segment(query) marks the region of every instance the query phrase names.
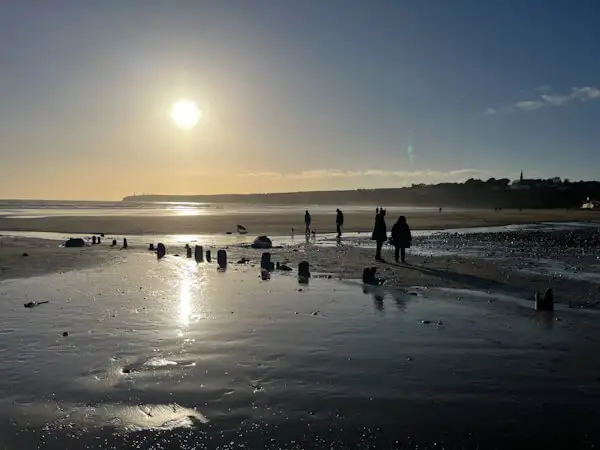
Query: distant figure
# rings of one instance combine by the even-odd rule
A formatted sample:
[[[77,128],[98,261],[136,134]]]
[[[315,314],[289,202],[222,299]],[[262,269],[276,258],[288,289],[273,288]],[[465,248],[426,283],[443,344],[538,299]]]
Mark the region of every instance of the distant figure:
[[[372,240],[376,241],[376,254],[375,259],[378,261],[382,261],[381,251],[383,244],[387,239],[387,227],[385,221],[385,217],[386,211],[382,208],[377,208],[377,214],[376,214],[374,227],[372,235]]]
[[[401,260],[404,264],[406,255],[406,249],[410,248],[412,240],[411,232],[406,220],[406,216],[400,216],[397,221],[393,226],[391,232],[391,237],[392,243],[395,248],[395,260],[397,264],[400,256]]]
[[[304,218],[305,220],[305,234],[308,235],[310,234],[311,220],[311,216],[307,209],[307,211],[306,210]]]
[[[344,217],[343,213],[340,209],[336,209],[336,213],[337,211],[336,220],[337,238],[341,238],[342,232],[342,228],[344,221]]]
[[[442,207],[440,207],[438,211],[440,214],[442,211]]]

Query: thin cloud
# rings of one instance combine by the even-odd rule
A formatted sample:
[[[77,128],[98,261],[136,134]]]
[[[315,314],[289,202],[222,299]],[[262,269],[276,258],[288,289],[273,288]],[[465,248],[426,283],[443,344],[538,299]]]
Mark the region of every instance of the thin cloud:
[[[532,111],[543,107],[544,103],[540,101],[520,101],[522,102],[518,102],[513,105],[515,108],[527,111]]]
[[[535,99],[519,101],[507,107],[501,108],[487,108],[484,113],[488,115],[500,112],[509,112],[524,111],[528,112],[550,107],[560,107],[579,102],[587,102],[596,100],[600,100],[600,88],[592,86],[576,87],[571,88],[570,92],[566,94],[551,93],[549,86],[542,86],[536,89],[540,94],[539,98]]]

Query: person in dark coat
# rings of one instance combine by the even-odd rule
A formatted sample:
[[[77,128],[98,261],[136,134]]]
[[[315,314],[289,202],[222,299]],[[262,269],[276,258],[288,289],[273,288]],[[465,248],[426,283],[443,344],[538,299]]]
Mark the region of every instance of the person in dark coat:
[[[311,216],[308,210],[305,213],[305,233],[308,237],[310,235],[311,229]]]
[[[337,211],[336,218],[337,238],[341,238],[342,232],[342,228],[344,221],[344,217],[343,213],[340,209],[336,209],[336,213]]]
[[[374,227],[372,235],[372,240],[376,241],[376,254],[375,259],[382,262],[381,252],[383,244],[387,239],[387,227],[385,221],[385,217],[386,211],[382,208],[378,209],[378,213],[376,214]]]
[[[410,248],[412,240],[411,232],[406,220],[406,216],[400,216],[397,221],[393,226],[391,232],[391,237],[392,243],[395,248],[395,260],[397,264],[400,256],[404,264],[406,255],[406,248]]]

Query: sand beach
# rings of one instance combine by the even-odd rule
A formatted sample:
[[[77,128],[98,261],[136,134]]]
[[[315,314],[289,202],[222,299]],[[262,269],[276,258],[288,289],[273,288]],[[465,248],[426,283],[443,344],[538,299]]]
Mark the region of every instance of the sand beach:
[[[432,230],[416,230],[406,265],[393,262],[390,248],[384,248],[385,262],[375,262],[367,216],[362,229],[337,241],[331,233],[320,233],[307,241],[302,236],[273,235],[272,258],[295,269],[291,273],[275,271],[267,282],[259,276],[261,251],[247,247],[254,235],[200,234],[106,234],[101,244],[77,248],[62,248],[63,239],[75,230],[101,229],[105,222],[96,218],[77,219],[49,232],[9,230],[0,232],[0,312],[3,318],[0,373],[0,441],[8,448],[356,448],[514,448],[520,445],[586,449],[600,442],[594,420],[600,413],[597,400],[600,339],[597,330],[600,296],[599,225],[556,212],[535,224],[441,231],[448,222],[437,223]],[[198,263],[185,257],[185,242],[212,250],[227,249],[229,263],[226,271],[218,271],[215,261]],[[533,310],[533,292],[553,288],[556,299],[554,314]],[[364,266],[375,266],[387,283],[381,287],[364,286],[360,280]],[[310,261],[313,277],[308,285],[298,285],[295,270],[302,260]],[[161,240],[167,244],[167,256],[159,261],[146,245]],[[22,307],[29,301],[49,301],[34,309]],[[166,224],[157,219],[154,230],[165,231]],[[122,237],[128,236],[129,248],[121,249]],[[267,230],[269,224],[248,222]],[[118,229],[126,220],[110,222]],[[280,223],[297,223],[288,217]]]

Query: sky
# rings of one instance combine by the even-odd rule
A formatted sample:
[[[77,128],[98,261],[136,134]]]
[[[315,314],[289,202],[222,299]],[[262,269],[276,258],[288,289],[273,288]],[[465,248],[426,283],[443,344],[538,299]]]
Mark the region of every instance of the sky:
[[[559,176],[574,180],[598,178],[600,123],[600,60],[598,56],[600,3],[595,0],[512,0],[492,1],[470,0],[237,0],[204,1],[200,0],[4,0],[0,12],[0,198],[117,200],[132,193],[195,194],[264,192],[389,187],[493,177],[547,177]],[[202,111],[202,121],[190,131],[178,128],[168,114],[173,103],[182,98],[192,99]]]

